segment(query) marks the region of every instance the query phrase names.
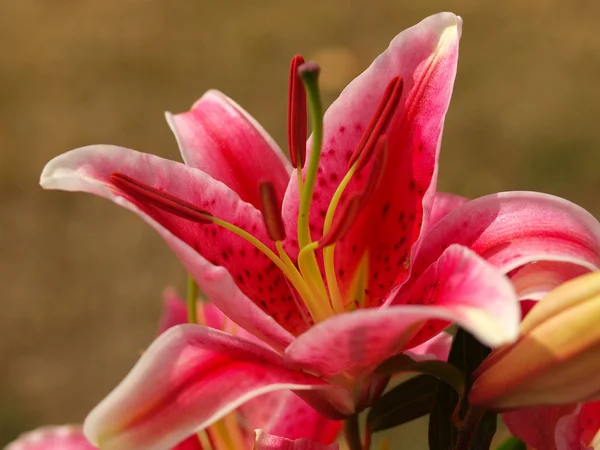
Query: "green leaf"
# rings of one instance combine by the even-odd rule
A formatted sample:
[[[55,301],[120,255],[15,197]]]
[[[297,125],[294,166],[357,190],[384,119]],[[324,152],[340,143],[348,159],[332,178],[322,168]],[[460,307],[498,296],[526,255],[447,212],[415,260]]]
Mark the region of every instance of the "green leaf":
[[[450,388],[447,384],[439,382],[436,392],[429,421],[429,444],[430,450],[453,450],[456,444],[457,432],[452,419],[453,413],[459,401],[459,396],[454,389]],[[490,349],[482,344],[464,330],[458,329],[449,355],[448,362],[459,369],[466,381],[466,394],[470,386],[470,379],[473,372],[490,353]],[[488,450],[495,429],[496,416],[487,412],[472,442],[471,450]],[[461,418],[466,408],[462,404]]]
[[[410,379],[392,389],[377,400],[372,406],[367,417],[367,429],[371,432],[376,432],[395,427],[416,419],[429,413],[433,402],[434,394],[438,384],[438,378],[430,375],[421,375]]]
[[[526,444],[517,438],[515,437],[510,437],[507,439],[498,446],[496,450],[526,450],[527,448]]]
[[[384,376],[392,375],[401,372],[416,372],[431,375],[443,381],[453,388],[457,393],[461,394],[464,389],[464,381],[462,373],[457,368],[452,365],[442,361],[434,360],[417,361],[404,354],[399,354],[383,362],[376,370],[376,374]]]

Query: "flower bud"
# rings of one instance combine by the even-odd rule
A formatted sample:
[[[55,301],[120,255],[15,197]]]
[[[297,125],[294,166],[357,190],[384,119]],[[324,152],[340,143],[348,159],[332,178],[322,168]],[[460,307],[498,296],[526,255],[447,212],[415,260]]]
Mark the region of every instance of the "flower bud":
[[[470,404],[494,410],[502,410],[534,406],[566,404],[600,399],[600,271],[575,278],[553,290],[533,308],[520,325],[520,337],[515,343],[495,350],[474,373],[474,382],[468,398]]]

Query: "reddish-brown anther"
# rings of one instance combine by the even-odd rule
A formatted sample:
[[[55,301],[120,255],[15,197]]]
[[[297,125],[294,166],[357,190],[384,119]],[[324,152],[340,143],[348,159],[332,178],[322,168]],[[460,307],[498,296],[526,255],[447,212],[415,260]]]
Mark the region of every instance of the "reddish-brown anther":
[[[288,147],[291,163],[294,168],[303,167],[305,163],[306,157],[307,123],[307,110],[306,93],[304,85],[298,71],[298,67],[304,64],[304,58],[300,55],[295,55],[291,62],[290,69],[288,91],[288,114],[287,118],[288,142]]]
[[[362,206],[364,206],[371,198],[374,193],[377,189],[383,177],[385,166],[387,161],[388,147],[387,135],[381,135],[378,139],[374,147],[373,155],[373,164],[367,180],[362,192]]]
[[[210,219],[212,216],[209,212],[195,205],[170,194],[148,185],[140,181],[118,172],[112,172],[109,177],[114,186],[134,199],[143,204],[150,205],[183,218],[192,221],[199,223],[206,224],[213,223]]]
[[[377,145],[378,140],[385,132],[397,107],[403,92],[403,79],[399,77],[395,77],[389,82],[373,115],[359,143],[349,161],[349,168],[357,163],[357,171],[361,170],[367,163],[371,157]]]
[[[362,205],[362,194],[352,194],[348,199],[338,219],[334,221],[332,226],[328,233],[326,233],[318,242],[320,248],[331,245],[340,240],[348,231],[354,222],[359,212]]]
[[[260,197],[262,208],[262,213],[265,227],[270,238],[274,241],[282,241],[286,238],[285,227],[281,215],[281,207],[276,196],[275,188],[272,182],[268,181],[263,181],[259,183]]]

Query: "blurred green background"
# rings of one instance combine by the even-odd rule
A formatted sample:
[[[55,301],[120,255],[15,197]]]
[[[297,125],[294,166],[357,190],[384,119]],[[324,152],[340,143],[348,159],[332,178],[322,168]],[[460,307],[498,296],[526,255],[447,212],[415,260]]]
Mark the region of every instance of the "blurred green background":
[[[238,0],[0,0],[0,277],[2,289],[0,334],[0,446],[23,430],[45,423],[81,422],[87,411],[122,378],[155,333],[162,289],[169,284],[183,288],[185,273],[160,239],[135,216],[103,200],[84,195],[42,191],[37,184],[40,171],[49,158],[72,148],[95,143],[117,144],[177,159],[177,146],[163,118],[163,111],[183,112],[209,87],[226,92],[256,117],[284,145],[288,61],[297,51],[321,63],[327,103],[331,101],[349,80],[367,66],[398,32],[436,11],[451,10],[465,18],[459,72],[444,139],[440,175],[441,189],[473,197],[501,190],[540,190],[566,197],[599,215],[600,109],[600,41],[597,18],[600,13],[600,3],[590,0],[563,1],[399,0]]]

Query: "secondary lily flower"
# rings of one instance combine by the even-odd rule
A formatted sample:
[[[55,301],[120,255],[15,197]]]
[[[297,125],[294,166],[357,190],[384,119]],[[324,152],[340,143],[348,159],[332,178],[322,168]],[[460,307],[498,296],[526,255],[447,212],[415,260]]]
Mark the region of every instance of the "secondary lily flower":
[[[554,290],[533,307],[520,325],[521,337],[515,344],[495,350],[474,374],[476,378],[469,396],[469,403],[488,408],[514,410],[503,415],[503,419],[513,434],[529,445],[539,450],[563,450],[600,449],[600,382],[597,374],[600,369],[600,337],[597,324],[600,314],[600,272],[594,272],[567,282]],[[541,405],[552,405],[543,407],[533,408]]]
[[[520,324],[520,338],[516,343],[496,350],[482,364],[474,374],[475,380],[469,395],[470,404],[490,409],[509,409],[545,405],[560,405],[600,399],[600,379],[597,375],[600,370],[600,328],[597,323],[600,318],[600,271],[576,278],[558,287],[536,304]]]
[[[174,446],[171,450],[337,450],[336,439],[341,429],[341,422],[327,419],[290,391],[277,391],[249,402],[197,434],[193,434]],[[64,425],[43,427],[24,434],[7,446],[5,450],[90,450],[97,449],[85,437],[81,428],[76,425]],[[256,338],[235,325],[210,303],[198,301],[197,310],[197,322],[206,327],[217,329],[243,337],[252,341],[259,342]],[[182,300],[172,290],[166,290],[164,296],[164,307],[159,329],[161,334],[170,328],[187,322],[187,310]]]
[[[600,266],[600,227],[594,218],[577,206],[555,197],[533,193],[502,193],[468,202],[436,193],[437,166],[442,130],[456,72],[461,19],[446,12],[428,18],[397,36],[383,54],[343,91],[321,120],[315,67],[294,59],[290,79],[289,145],[293,168],[263,129],[234,102],[218,92],[208,91],[188,113],[166,116],[179,143],[185,165],[119,147],[93,146],[75,150],[53,159],[42,172],[41,183],[46,188],[88,192],[101,195],[140,215],[164,238],[211,301],[233,321],[271,347],[195,325],[182,325],[166,332],[148,350],[122,384],[90,414],[86,422],[87,435],[108,450],[133,442],[144,442],[144,449],[162,448],[206,426],[253,397],[281,389],[291,389],[329,416],[341,418],[357,413],[379,396],[387,381],[372,378],[375,368],[389,357],[427,341],[455,321],[488,345],[497,346],[516,339],[520,314],[515,290],[504,275],[536,261],[557,263],[543,275],[547,280],[567,266],[593,270]],[[314,132],[306,147],[305,95],[309,98]],[[163,430],[164,441],[148,442],[147,430]],[[308,90],[303,91],[299,71]]]

